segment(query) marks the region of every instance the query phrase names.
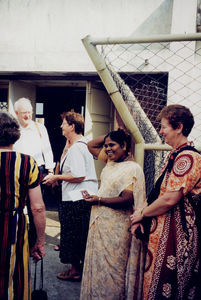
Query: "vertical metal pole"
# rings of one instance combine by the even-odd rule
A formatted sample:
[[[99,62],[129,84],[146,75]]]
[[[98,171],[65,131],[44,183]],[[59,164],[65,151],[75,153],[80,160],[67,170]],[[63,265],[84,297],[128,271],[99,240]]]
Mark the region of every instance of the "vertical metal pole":
[[[91,42],[89,35],[82,40],[82,41],[101,79],[116,108],[125,125],[133,137],[135,144],[135,159],[143,168],[144,160],[144,140],[135,122],[128,109],[109,71],[107,68],[103,58],[101,57],[96,48]]]

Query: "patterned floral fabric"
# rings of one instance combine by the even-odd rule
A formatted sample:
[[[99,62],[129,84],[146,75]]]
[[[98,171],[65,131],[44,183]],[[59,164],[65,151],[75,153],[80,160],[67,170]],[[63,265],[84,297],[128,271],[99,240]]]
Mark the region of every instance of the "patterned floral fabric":
[[[123,299],[141,299],[144,261],[144,249],[141,241],[134,239],[128,231],[130,225],[130,221],[129,217],[133,209],[115,209],[100,205],[95,205],[92,207],[87,246],[85,257],[84,268],[81,290],[81,300],[100,299],[114,300]],[[104,197],[117,197],[121,192],[132,184],[135,202],[136,207],[140,207],[144,205],[145,198],[144,179],[143,171],[138,164],[132,161],[128,161],[118,163],[112,162],[108,162],[102,172],[101,177],[101,185],[97,195]],[[132,248],[132,253],[129,252]]]
[[[198,268],[200,264],[198,230],[196,220],[196,216],[192,200],[189,196],[201,194],[201,155],[195,152],[184,149],[176,158],[171,172],[166,174],[161,186],[160,196],[167,192],[182,190],[184,197],[170,210],[166,214],[153,218],[147,253],[143,292],[143,299],[195,299],[195,295],[198,284]],[[166,167],[167,162],[163,169]]]
[[[62,201],[59,203],[60,219],[61,226],[60,235],[60,254],[59,252],[60,261],[65,264],[72,264],[77,265],[81,262],[81,268],[83,265],[85,252],[88,232],[90,215],[91,208],[91,204],[83,200],[78,201]]]

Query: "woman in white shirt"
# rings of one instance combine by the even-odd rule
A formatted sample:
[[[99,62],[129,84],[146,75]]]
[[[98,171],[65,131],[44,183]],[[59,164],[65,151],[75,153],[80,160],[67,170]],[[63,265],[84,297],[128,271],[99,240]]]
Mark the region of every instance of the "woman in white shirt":
[[[81,277],[87,239],[91,205],[91,204],[84,201],[81,192],[82,190],[86,190],[90,193],[96,193],[98,187],[96,175],[93,158],[88,149],[86,140],[83,135],[84,127],[84,119],[81,114],[73,112],[66,112],[62,114],[63,121],[61,126],[62,130],[62,134],[66,137],[67,141],[60,163],[60,174],[46,176],[44,183],[47,184],[55,184],[55,182],[62,181],[62,200],[60,204],[60,221],[61,225],[60,244],[60,259],[63,264],[71,264],[71,268],[69,270],[57,274],[57,278],[64,280],[75,281],[80,281]]]

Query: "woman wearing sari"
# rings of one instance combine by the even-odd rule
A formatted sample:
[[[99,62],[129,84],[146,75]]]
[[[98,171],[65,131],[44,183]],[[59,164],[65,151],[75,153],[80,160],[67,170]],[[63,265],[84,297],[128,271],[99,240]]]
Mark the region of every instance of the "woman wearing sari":
[[[105,299],[109,300],[128,299],[133,299],[134,294],[136,299],[140,299],[142,290],[144,259],[144,252],[142,242],[131,236],[128,230],[130,223],[129,215],[133,210],[134,201],[136,207],[142,208],[145,204],[144,174],[141,168],[132,158],[128,153],[130,146],[130,138],[126,135],[124,131],[119,129],[111,132],[104,137],[99,137],[88,143],[89,150],[95,157],[107,163],[101,174],[101,184],[99,189],[97,195],[89,195],[85,190],[83,193],[85,200],[93,204],[91,214],[86,253],[85,258],[81,290],[81,299],[85,300],[94,299]]]
[[[200,200],[199,195],[201,192],[201,156],[192,145],[187,138],[194,124],[194,119],[189,109],[181,105],[169,105],[160,112],[158,119],[161,120],[161,128],[160,133],[164,136],[165,142],[173,148],[162,170],[154,190],[156,195],[156,186],[158,186],[159,194],[156,199],[148,200],[149,205],[143,209],[136,210],[131,217],[132,225],[141,222],[143,218],[153,217],[149,238],[144,279],[143,295],[143,299],[200,299],[199,291],[200,287],[200,226]]]

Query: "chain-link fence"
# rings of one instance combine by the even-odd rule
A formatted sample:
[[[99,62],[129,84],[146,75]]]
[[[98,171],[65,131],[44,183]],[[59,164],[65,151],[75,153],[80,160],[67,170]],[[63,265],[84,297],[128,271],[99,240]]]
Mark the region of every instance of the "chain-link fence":
[[[110,39],[90,41],[94,48],[97,45],[96,49],[99,55],[103,60],[96,65],[96,60],[90,55],[101,77],[103,61],[120,93],[122,98],[127,105],[132,116],[145,142],[145,150],[147,144],[159,144],[163,142],[159,133],[160,125],[156,118],[158,114],[165,105],[170,104],[181,104],[189,107],[195,118],[195,124],[190,137],[200,149],[201,141],[201,40],[200,34],[192,36],[180,36],[175,38],[170,36],[163,39],[162,37],[148,38],[130,41],[125,39],[124,42]],[[164,151],[155,151],[153,145],[152,150],[145,151],[144,169],[145,173],[148,193],[153,183],[155,175],[157,175],[166,154]]]
[[[119,74],[122,79],[121,84],[117,84],[122,91],[123,83],[127,84],[134,96],[132,100],[124,94],[124,100],[131,104],[135,99],[139,102],[147,116],[158,132],[159,126],[156,120],[157,115],[164,105],[176,103],[188,106],[191,110],[195,118],[196,123],[191,135],[195,141],[201,140],[201,51],[201,42],[184,41],[186,42],[179,41],[179,42],[139,44],[135,45],[105,45],[101,47],[101,52],[112,75],[115,79],[115,74]]]

